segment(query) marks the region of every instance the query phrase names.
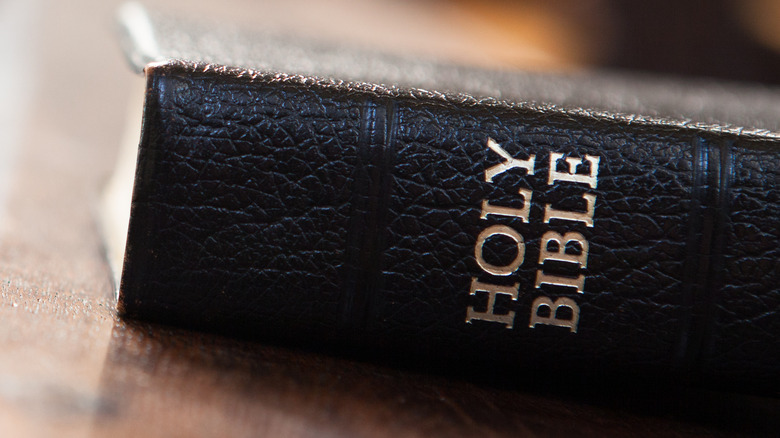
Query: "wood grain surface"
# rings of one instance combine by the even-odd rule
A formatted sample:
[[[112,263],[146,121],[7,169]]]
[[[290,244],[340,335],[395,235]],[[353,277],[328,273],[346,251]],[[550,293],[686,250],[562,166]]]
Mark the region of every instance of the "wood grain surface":
[[[110,174],[122,134],[135,78],[125,66],[111,30],[117,1],[7,1],[0,3],[0,13],[13,13],[26,24],[14,27],[12,45],[24,49],[23,61],[0,59],[4,69],[13,69],[9,81],[25,81],[24,104],[16,103],[18,139],[0,146],[9,150],[8,174],[3,176],[8,194],[0,213],[0,436],[192,436],[367,437],[548,436],[750,436],[777,431],[780,408],[775,400],[690,391],[642,391],[596,388],[571,393],[519,387],[503,388],[378,365],[117,318],[111,276],[105,259],[96,214],[101,189]],[[297,0],[266,5],[237,1],[238,9],[225,10],[220,2],[179,2],[191,11],[272,26],[307,26],[318,31],[334,26],[318,22],[323,6]],[[412,1],[395,6],[373,0],[346,14],[347,20],[389,11],[404,16]],[[435,8],[452,6],[444,2],[424,2],[410,32],[422,34],[436,19]],[[374,31],[364,24],[349,31],[337,25],[332,37],[358,39],[382,46],[379,37],[360,34]],[[433,48],[443,53],[446,35],[431,39]],[[348,8],[360,2],[338,1],[335,7]],[[547,59],[558,59],[555,51],[548,51]],[[555,65],[570,66],[562,57]]]

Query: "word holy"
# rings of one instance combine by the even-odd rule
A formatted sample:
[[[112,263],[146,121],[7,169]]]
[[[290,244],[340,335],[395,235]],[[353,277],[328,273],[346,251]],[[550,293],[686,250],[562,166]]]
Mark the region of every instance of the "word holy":
[[[581,233],[572,230],[563,234],[548,229],[542,236],[538,266],[534,288],[539,288],[544,284],[562,287],[578,294],[584,293],[585,276],[581,274],[575,277],[548,274],[544,270],[544,263],[549,260],[569,264],[578,271],[587,267],[588,251],[588,242]],[[480,268],[490,276],[507,277],[515,273],[525,260],[525,245],[523,235],[509,225],[493,224],[484,228],[477,238],[474,250],[475,259]],[[596,188],[600,157],[587,155],[583,158],[570,157],[564,158],[564,154],[552,152],[550,156],[547,184],[578,184]],[[580,309],[574,298],[560,297],[554,300],[546,296],[539,296],[532,303],[528,327],[533,328],[540,324],[570,328],[570,332],[577,332]],[[485,311],[476,311],[473,306],[467,309],[466,323],[479,320],[504,324],[506,328],[514,328],[515,311],[501,314],[495,313],[497,295],[506,295],[516,302],[520,293],[520,282],[513,285],[499,285],[481,281],[474,277],[471,282],[470,294],[475,295],[479,293],[487,294],[487,307]],[[485,170],[484,181],[491,184],[497,176],[514,169],[523,169],[529,176],[534,174],[535,154],[524,160],[513,157],[492,139],[488,138],[487,147],[503,161]],[[548,224],[554,220],[574,224],[581,223],[588,227],[593,227],[596,196],[590,193],[582,193],[586,206],[585,211],[571,211],[555,209],[551,204],[545,204],[543,223]],[[490,216],[515,218],[528,224],[532,195],[532,189],[518,188],[517,192],[522,202],[522,208],[495,205],[486,200],[482,201],[480,219],[487,220]],[[483,256],[483,249],[487,241],[494,236],[506,236],[514,242],[516,255],[512,261],[504,265],[490,264]],[[587,173],[577,173],[578,166],[588,164]],[[566,251],[567,247],[577,246],[580,250],[575,254]],[[558,171],[559,161],[566,162],[566,171]],[[559,315],[560,308],[568,308],[570,315]]]

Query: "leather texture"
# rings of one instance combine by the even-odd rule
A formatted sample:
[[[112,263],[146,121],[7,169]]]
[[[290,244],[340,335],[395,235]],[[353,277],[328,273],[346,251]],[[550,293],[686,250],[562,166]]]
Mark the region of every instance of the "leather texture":
[[[149,66],[146,104],[119,307],[125,315],[248,337],[334,349],[361,356],[412,357],[414,361],[472,364],[489,373],[499,370],[528,374],[602,376],[618,373],[679,376],[712,386],[775,394],[780,388],[780,287],[778,242],[780,149],[773,133],[609,115],[599,112],[474,98],[469,96],[228,68],[208,64],[171,61]],[[548,231],[581,233],[590,245],[584,292],[572,294],[570,288],[535,286],[542,234]],[[524,237],[525,259],[515,274],[500,278],[486,274],[475,261],[476,237],[490,224],[509,225]],[[517,302],[502,301],[498,306],[517,315],[513,329],[488,321],[465,322],[468,307],[486,308],[485,294],[469,295],[472,278],[521,287]],[[562,327],[528,326],[532,303],[540,295],[573,297],[581,308],[577,333]],[[597,188],[581,184],[548,184],[550,152],[580,159],[586,155],[600,157]],[[536,155],[534,174],[508,170],[487,184],[484,171],[502,160],[486,147],[489,137],[518,159]],[[518,207],[518,187],[533,189],[529,221],[496,216],[480,219],[482,201]],[[593,228],[569,221],[543,221],[545,204],[571,211],[584,211],[583,192],[596,196]],[[515,246],[499,239],[490,244],[484,259],[504,265],[516,255]]]

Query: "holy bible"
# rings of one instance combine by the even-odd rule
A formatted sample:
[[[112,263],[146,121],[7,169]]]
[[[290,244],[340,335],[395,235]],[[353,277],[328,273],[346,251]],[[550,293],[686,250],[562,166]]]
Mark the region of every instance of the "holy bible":
[[[603,377],[613,374],[672,376],[714,387],[774,393],[780,389],[780,290],[779,259],[780,91],[757,87],[632,78],[607,73],[566,77],[471,69],[347,50],[266,35],[181,25],[130,6],[121,13],[127,55],[146,76],[145,106],[118,303],[122,315],[240,336],[346,352],[365,357],[404,357],[414,361],[472,365],[488,374],[500,369],[519,375]]]

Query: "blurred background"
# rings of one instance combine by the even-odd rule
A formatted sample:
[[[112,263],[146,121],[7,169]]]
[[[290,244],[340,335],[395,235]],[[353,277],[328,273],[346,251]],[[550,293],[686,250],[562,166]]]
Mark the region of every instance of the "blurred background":
[[[188,5],[185,9],[194,15],[230,17],[230,21],[369,46],[385,50],[448,58],[463,63],[499,67],[541,70],[569,70],[587,68],[626,69],[679,75],[774,83],[780,82],[780,2],[773,0],[652,0],[639,2],[615,0],[333,0],[328,1],[290,0],[286,1],[242,1],[216,4]]]
[[[491,388],[301,352],[118,319],[96,211],[102,188],[111,174],[129,115],[137,119],[144,83],[126,66],[115,37],[114,16],[119,0],[0,0],[0,436],[426,436],[627,436],[738,436],[777,432],[778,402],[764,399],[726,398],[718,395],[679,397],[653,393],[635,396],[558,395]],[[780,83],[780,0],[673,0],[643,1],[595,0],[306,0],[244,1],[166,0],[147,4],[166,12],[394,52],[492,68],[574,73],[584,70],[616,70],[774,85]]]

